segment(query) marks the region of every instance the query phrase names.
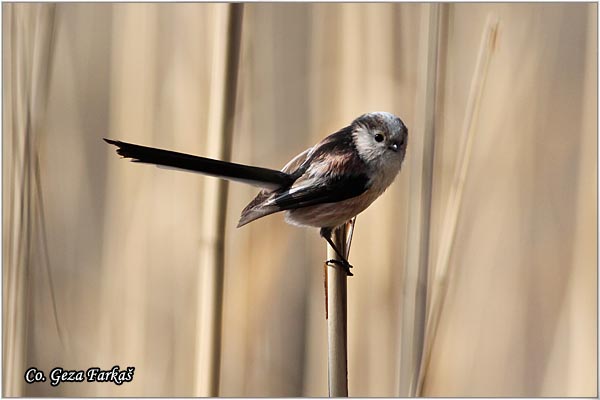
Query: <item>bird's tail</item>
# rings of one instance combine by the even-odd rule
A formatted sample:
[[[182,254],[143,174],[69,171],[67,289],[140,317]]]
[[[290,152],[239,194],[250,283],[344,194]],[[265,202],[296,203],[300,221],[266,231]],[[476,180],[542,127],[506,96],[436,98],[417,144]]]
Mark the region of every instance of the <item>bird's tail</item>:
[[[293,181],[289,174],[280,171],[228,162],[170,151],[123,142],[115,140],[103,139],[108,143],[118,147],[117,153],[126,158],[131,158],[133,162],[145,163],[200,173],[207,175],[250,184],[260,187],[273,189],[288,185]]]

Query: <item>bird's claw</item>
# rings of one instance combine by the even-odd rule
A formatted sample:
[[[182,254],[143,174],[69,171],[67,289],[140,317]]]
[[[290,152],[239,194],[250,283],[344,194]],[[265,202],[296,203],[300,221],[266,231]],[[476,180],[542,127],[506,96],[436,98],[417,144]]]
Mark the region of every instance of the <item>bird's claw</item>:
[[[326,261],[326,264],[330,265],[331,264],[337,265],[343,267],[348,277],[349,276],[353,276],[353,275],[349,269],[354,267],[348,262],[344,260],[331,259]]]

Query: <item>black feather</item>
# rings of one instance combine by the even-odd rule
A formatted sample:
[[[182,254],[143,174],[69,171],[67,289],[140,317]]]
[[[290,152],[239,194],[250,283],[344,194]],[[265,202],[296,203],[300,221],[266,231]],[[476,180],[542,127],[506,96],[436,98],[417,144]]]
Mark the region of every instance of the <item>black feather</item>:
[[[331,179],[322,185],[308,186],[302,189],[291,192],[287,191],[272,198],[273,202],[281,210],[285,210],[301,208],[324,203],[332,203],[341,201],[358,196],[366,191],[369,187],[369,178],[365,175],[355,175],[353,176],[342,176]]]
[[[107,143],[118,146],[117,153],[123,157],[130,158],[135,162],[154,164],[169,167],[198,172],[208,175],[252,184],[260,187],[273,188],[289,187],[293,183],[295,179],[288,174],[280,171],[228,162],[202,157],[133,144],[104,138]]]

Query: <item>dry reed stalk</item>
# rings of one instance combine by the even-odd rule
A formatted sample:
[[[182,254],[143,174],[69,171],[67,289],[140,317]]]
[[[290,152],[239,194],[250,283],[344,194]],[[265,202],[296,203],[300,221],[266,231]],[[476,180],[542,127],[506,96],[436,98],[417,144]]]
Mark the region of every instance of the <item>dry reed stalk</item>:
[[[410,174],[410,191],[411,195],[409,204],[408,239],[402,310],[399,382],[399,396],[415,396],[417,382],[424,342],[425,331],[429,245],[434,145],[434,133],[437,73],[437,61],[439,34],[439,4],[428,4],[422,6],[421,26],[419,58],[420,72],[418,85],[421,89],[417,101],[417,125],[414,130],[420,133],[411,137]]]
[[[438,256],[434,265],[434,280],[432,289],[431,300],[427,315],[425,343],[416,393],[419,397],[422,392],[424,379],[430,360],[430,356],[446,294],[449,274],[449,261],[454,241],[458,218],[460,213],[462,198],[472,150],[475,129],[488,68],[495,46],[497,35],[498,21],[496,17],[490,15],[486,22],[471,83],[462,130],[460,152],[458,158],[442,227]]]
[[[200,263],[198,309],[196,328],[198,333],[196,347],[196,371],[195,392],[197,396],[217,397],[219,393],[220,375],[224,270],[224,244],[228,187],[227,181],[208,179],[204,190],[203,231],[203,240],[200,250]],[[243,10],[243,3],[232,3],[227,5],[217,5],[217,31],[221,33],[215,35],[210,96],[207,156],[228,161],[231,157],[231,145],[235,108]]]
[[[328,332],[328,381],[330,397],[348,397],[347,350],[347,274],[343,267],[336,265],[328,265],[326,269],[326,309]],[[348,258],[355,221],[355,218],[332,231],[332,239],[337,248]],[[334,259],[339,260],[340,258],[333,248],[328,245],[327,250],[328,260]]]
[[[18,39],[15,4],[8,4],[4,6],[3,46],[6,58],[3,72],[4,90],[3,115],[4,145],[3,176],[5,184],[3,195],[4,218],[3,223],[3,253],[4,257],[3,280],[3,346],[4,350],[3,365],[3,396],[21,396],[23,384],[18,371],[22,371],[24,365],[25,319],[22,311],[26,309],[26,272],[21,261],[23,240],[18,239],[24,236],[22,219],[18,215],[24,215],[24,202],[17,184],[25,182],[25,169],[20,167],[19,158],[24,156],[19,143],[19,124],[22,120],[23,115],[16,103],[20,93],[15,74],[19,74],[17,60]]]
[[[5,285],[4,320],[5,334],[3,340],[5,355],[3,365],[4,396],[21,396],[24,390],[23,374],[27,355],[29,293],[28,275],[36,252],[35,243],[36,233],[40,234],[40,241],[44,258],[54,319],[61,343],[63,343],[47,251],[39,166],[38,144],[41,126],[43,125],[48,97],[49,74],[53,49],[54,17],[55,5],[19,5],[11,4],[3,9],[10,16],[5,18],[4,43],[10,56],[5,64],[4,77],[7,84],[4,90],[5,100],[3,104],[5,145],[11,150],[5,153],[4,165],[8,167],[2,172],[7,182],[7,191],[3,195],[6,220],[2,222],[7,233],[4,237],[3,248],[5,259],[4,279]]]

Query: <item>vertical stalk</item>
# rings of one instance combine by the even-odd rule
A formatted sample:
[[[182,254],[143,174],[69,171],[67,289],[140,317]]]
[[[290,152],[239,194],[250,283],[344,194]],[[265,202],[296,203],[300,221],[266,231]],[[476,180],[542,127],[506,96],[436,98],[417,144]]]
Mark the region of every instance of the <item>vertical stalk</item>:
[[[327,304],[328,353],[329,397],[348,397],[347,358],[347,273],[342,267],[335,265],[329,265],[326,269],[327,294],[326,298]],[[332,239],[337,248],[348,258],[352,232],[354,224],[354,219],[334,229],[332,233]],[[328,244],[327,251],[328,260],[334,259],[339,260],[339,256]]]
[[[19,85],[19,75],[24,70],[19,63],[21,54],[17,53],[22,37],[18,31],[20,26],[17,22],[19,11],[16,4],[3,5],[4,18],[3,35],[3,46],[6,58],[3,67],[3,132],[3,179],[5,183],[3,194],[3,308],[3,346],[4,350],[2,378],[4,383],[3,396],[22,396],[24,383],[19,372],[23,370],[25,358],[27,296],[27,276],[24,245],[27,237],[25,215],[26,199],[25,195],[26,185],[27,165],[24,160],[26,152],[25,147],[19,142],[26,137],[22,132],[26,117],[22,111],[23,95]]]
[[[432,346],[436,336],[439,321],[445,300],[449,275],[449,261],[453,246],[458,220],[460,214],[463,194],[471,157],[476,124],[478,120],[479,110],[487,76],[488,67],[492,58],[497,36],[499,22],[496,16],[489,15],[482,35],[476,63],[470,86],[461,135],[461,144],[456,162],[452,184],[440,233],[440,241],[438,253],[434,266],[434,277],[431,303],[428,307],[426,326],[426,335],[422,360],[422,367],[419,372],[417,394],[421,393],[430,359]]]
[[[46,113],[50,72],[52,64],[55,5],[12,4],[3,6],[4,15],[3,40],[7,57],[4,64],[3,79],[6,83],[3,92],[4,157],[2,174],[6,184],[3,196],[3,229],[5,233],[2,244],[4,254],[3,287],[4,291],[3,318],[4,330],[3,345],[5,352],[3,360],[3,396],[18,397],[26,391],[23,378],[27,360],[29,329],[31,324],[29,311],[32,295],[28,276],[38,253],[40,244],[44,243],[45,235],[41,187],[39,172],[39,142]],[[45,263],[50,293],[50,300],[57,328],[62,342],[49,263]]]
[[[207,180],[204,195],[203,230],[203,241],[200,251],[200,274],[197,324],[196,369],[196,396],[218,397],[220,382],[221,344],[224,274],[224,244],[228,187],[227,180]],[[243,3],[232,3],[222,9],[223,13],[217,17],[217,21],[226,22],[226,34],[222,36],[220,31],[215,37],[216,41],[213,53],[213,65],[212,69],[207,153],[209,157],[227,160],[231,159],[231,144],[233,133],[242,24]]]
[[[421,38],[419,54],[420,75],[418,80],[419,94],[417,100],[417,111],[415,131],[421,133],[413,136],[410,146],[410,193],[407,254],[402,305],[399,392],[399,397],[411,397],[415,396],[424,342],[426,314],[430,222],[433,168],[437,67],[439,12],[439,4],[424,4],[421,20]]]

